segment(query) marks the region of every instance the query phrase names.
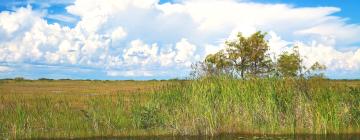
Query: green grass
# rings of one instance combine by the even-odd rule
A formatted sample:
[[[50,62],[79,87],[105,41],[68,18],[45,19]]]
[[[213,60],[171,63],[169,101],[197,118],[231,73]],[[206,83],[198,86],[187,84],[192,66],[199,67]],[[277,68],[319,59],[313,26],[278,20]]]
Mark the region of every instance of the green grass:
[[[175,134],[196,135],[200,134],[209,135],[232,132],[237,133],[291,134],[300,133],[325,134],[332,133],[352,133],[359,132],[360,120],[359,116],[360,110],[360,87],[350,87],[346,83],[340,84],[328,80],[316,79],[305,80],[299,79],[266,79],[238,80],[226,77],[216,77],[193,81],[158,91],[143,108],[145,110],[151,110],[157,113],[144,113],[143,117],[153,120],[157,118],[156,124],[160,127],[170,130]]]
[[[122,136],[157,135],[215,135],[224,133],[275,134],[297,134],[302,133],[317,134],[360,133],[360,81],[337,81],[318,79],[258,79],[240,80],[222,76],[189,81],[152,81],[146,82],[124,81],[113,82],[65,81],[1,81],[0,86],[0,137],[7,138],[34,138],[43,137],[47,138],[62,137]],[[65,93],[51,93],[56,90]]]

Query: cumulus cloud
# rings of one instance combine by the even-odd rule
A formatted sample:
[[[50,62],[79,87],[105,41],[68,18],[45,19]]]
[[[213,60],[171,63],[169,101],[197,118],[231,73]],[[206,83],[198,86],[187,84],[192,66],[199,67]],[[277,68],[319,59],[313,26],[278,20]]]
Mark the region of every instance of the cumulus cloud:
[[[187,39],[183,38],[174,45],[176,46],[160,47],[155,43],[151,45],[146,44],[141,40],[135,40],[131,41],[129,48],[124,49],[123,59],[125,64],[130,65],[139,65],[152,67],[158,65],[165,67],[175,66],[184,67],[189,67],[194,61],[199,60],[200,56],[196,52],[197,46],[191,43]]]
[[[222,48],[225,40],[233,38],[237,32],[243,32],[246,36],[258,30],[267,31],[271,52],[275,57],[282,52],[290,50],[292,46],[297,45],[307,64],[317,61],[324,63],[332,70],[345,70],[356,71],[360,69],[360,48],[350,49],[346,51],[339,51],[339,48],[346,48],[360,43],[360,24],[348,24],[344,18],[332,15],[341,9],[334,7],[296,7],[285,4],[268,4],[231,0],[214,0],[210,1],[198,0],[186,0],[175,3],[159,4],[159,0],[109,0],[105,1],[97,0],[76,0],[66,8],[68,13],[80,19],[73,28],[60,25],[56,23],[50,25],[45,19],[46,13],[34,11],[31,7],[20,8],[13,12],[4,11],[0,13],[0,62],[23,64],[65,65],[76,67],[91,67],[103,69],[108,76],[158,76],[175,75],[181,71],[187,71],[192,63],[202,59],[208,54],[213,53]],[[53,18],[74,21],[65,17],[52,15]]]
[[[118,40],[125,37],[126,33],[121,27],[117,27],[113,32],[108,32],[100,34],[94,33],[84,33],[79,26],[79,28],[75,28],[63,27],[56,23],[54,24],[48,24],[43,18],[44,15],[33,10],[29,7],[19,9],[15,12],[2,12],[0,15],[0,28],[1,34],[5,34],[0,43],[0,52],[1,54],[0,61],[4,62],[21,63],[61,64],[97,66],[103,65],[107,58],[107,52],[109,49],[110,40]]]
[[[302,54],[304,58],[305,65],[309,66],[315,62],[318,61],[323,64],[327,66],[329,70],[352,70],[356,71],[360,70],[360,48],[355,51],[348,51],[342,52],[337,50],[330,46],[325,45],[320,43],[314,42],[311,44],[305,44],[300,42],[298,43],[300,54]]]
[[[158,48],[157,44],[153,44],[150,46],[146,44],[145,44],[140,40],[135,40],[131,42],[131,47],[127,49],[124,50],[124,56],[123,54],[124,62],[127,63],[129,65],[142,65],[142,66],[155,63],[156,61],[157,56],[159,47]]]
[[[295,41],[290,42],[284,40],[274,32],[270,32],[269,35],[270,37],[269,42],[270,50],[269,52],[274,58],[284,52],[291,52],[294,46],[298,47],[300,55],[301,55],[304,61],[304,66],[309,67],[316,62],[319,62],[327,66],[328,70],[340,70],[355,71],[360,70],[360,50],[359,48],[354,51],[342,51],[336,50],[334,46],[331,46],[332,43],[313,40],[312,42],[304,43],[305,42]]]
[[[193,61],[193,59],[198,59],[199,56],[195,54],[196,48],[196,46],[190,43],[185,39],[182,39],[180,42],[176,43],[176,47],[177,53],[175,57],[175,61],[179,63],[183,63],[184,65],[189,67]]]

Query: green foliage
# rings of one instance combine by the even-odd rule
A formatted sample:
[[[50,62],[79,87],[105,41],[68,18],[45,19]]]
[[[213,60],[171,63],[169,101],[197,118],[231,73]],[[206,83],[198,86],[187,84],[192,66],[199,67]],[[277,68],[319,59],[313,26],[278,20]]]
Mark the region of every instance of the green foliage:
[[[249,36],[251,37],[245,37],[240,33],[238,33],[237,38],[237,40],[231,41],[227,41],[225,44],[228,46],[227,51],[229,54],[229,58],[233,63],[234,66],[236,70],[240,72],[240,75],[243,79],[246,74],[256,77],[262,76],[270,71],[271,71],[271,61],[269,55],[265,53],[269,50],[268,42],[265,38],[266,34],[259,31]]]
[[[226,49],[218,52],[214,54],[210,54],[205,58],[204,62],[196,63],[193,67],[193,71],[191,75],[195,79],[201,77],[215,76],[222,75],[229,75],[233,77],[239,77],[245,79],[248,77],[257,78],[261,78],[274,76],[289,77],[301,77],[305,76],[309,77],[324,78],[324,74],[320,72],[327,68],[316,61],[310,68],[306,68],[302,63],[301,57],[297,47],[294,48],[292,53],[286,52],[279,55],[279,59],[274,62],[270,59],[268,52],[269,48],[267,40],[265,38],[267,33],[262,33],[260,30],[249,37],[245,37],[239,32],[235,40],[225,41]]]
[[[320,71],[324,71],[326,68],[326,66],[319,63],[320,62],[315,62],[312,66],[308,68],[304,66],[303,66],[301,57],[298,50],[298,47],[294,47],[293,52],[291,53],[285,52],[279,56],[279,58],[276,63],[277,65],[277,72],[283,77],[302,77],[304,76],[310,78],[325,78],[325,75]]]
[[[132,121],[135,128],[144,129],[149,129],[163,126],[164,124],[164,119],[161,115],[160,111],[158,104],[154,103],[156,104],[148,104],[148,105],[143,107],[139,106],[135,106],[132,111]]]
[[[319,63],[320,62],[315,62],[306,72],[310,78],[325,78],[325,75],[322,73],[320,72],[326,70],[326,66]]]
[[[183,85],[179,85],[157,92],[143,109],[148,110],[149,106],[157,106],[157,111],[156,115],[151,115],[150,120],[156,120],[151,117],[167,118],[160,123],[162,127],[172,130],[177,134],[204,135],[214,135],[225,131],[240,132],[265,133],[277,134],[286,133],[313,133],[317,134],[338,133],[342,133],[348,130],[359,131],[359,104],[360,96],[354,93],[358,91],[351,88],[344,88],[346,85],[332,83],[331,81],[320,79],[297,79],[291,78],[279,79],[269,78],[245,80],[240,80],[225,76],[217,76],[215,77],[208,77],[193,81]]]
[[[226,41],[226,49],[220,51],[215,54],[211,54],[206,57],[202,70],[205,70],[206,75],[214,75],[225,74],[239,76],[242,78],[245,78],[245,76],[258,77],[263,77],[267,75],[272,69],[272,63],[270,57],[266,52],[270,49],[265,39],[266,33],[259,32],[255,33],[249,37],[245,37],[240,33],[238,34],[236,40]]]
[[[300,55],[297,49],[296,49],[297,47],[296,46],[293,53],[290,53],[286,52],[280,55],[278,60],[277,61],[277,69],[280,75],[284,77],[295,77],[299,75],[302,68],[301,62],[302,64],[302,58],[301,60]]]
[[[229,69],[231,68],[231,62],[226,57],[226,56],[223,51],[220,51],[215,54],[211,54],[206,57],[204,62],[207,68],[206,70],[209,75],[217,75],[226,73],[230,73]]]

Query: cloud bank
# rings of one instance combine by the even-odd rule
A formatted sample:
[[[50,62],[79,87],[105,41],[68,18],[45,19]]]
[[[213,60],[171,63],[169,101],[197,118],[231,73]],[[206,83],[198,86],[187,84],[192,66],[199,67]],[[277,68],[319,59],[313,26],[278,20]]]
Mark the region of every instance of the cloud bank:
[[[30,6],[19,8],[12,12],[4,11],[0,13],[0,60],[0,64],[12,64],[15,68],[8,68],[14,70],[21,69],[21,65],[46,65],[54,67],[67,67],[97,69],[96,73],[100,73],[110,77],[177,77],[186,76],[192,63],[203,59],[207,54],[212,53],[224,47],[223,42],[234,37],[237,32],[243,32],[246,36],[258,30],[269,32],[268,38],[271,48],[270,52],[275,56],[290,49],[293,45],[299,46],[301,54],[304,58],[307,65],[317,61],[327,65],[329,69],[327,73],[332,74],[338,71],[346,71],[360,78],[360,46],[360,25],[347,23],[345,18],[333,16],[335,12],[340,12],[340,8],[332,7],[295,7],[285,4],[268,4],[230,0],[187,0],[175,3],[169,3],[159,4],[159,0],[109,0],[105,1],[97,0],[77,0],[72,4],[66,7],[68,14],[79,17],[75,27],[71,28],[57,23],[49,24],[46,20],[46,12],[33,10]]]

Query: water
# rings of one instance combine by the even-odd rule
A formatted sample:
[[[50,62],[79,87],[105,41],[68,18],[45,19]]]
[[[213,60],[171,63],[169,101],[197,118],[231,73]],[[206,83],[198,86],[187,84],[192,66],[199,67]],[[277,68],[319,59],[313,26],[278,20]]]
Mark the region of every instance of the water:
[[[225,135],[221,135],[212,137],[208,136],[157,136],[135,137],[103,137],[83,138],[84,139],[97,139],[118,140],[360,140],[360,134],[342,135],[343,134],[325,135],[273,135],[244,135],[229,134]]]

